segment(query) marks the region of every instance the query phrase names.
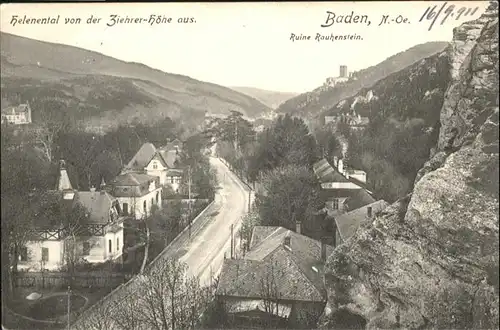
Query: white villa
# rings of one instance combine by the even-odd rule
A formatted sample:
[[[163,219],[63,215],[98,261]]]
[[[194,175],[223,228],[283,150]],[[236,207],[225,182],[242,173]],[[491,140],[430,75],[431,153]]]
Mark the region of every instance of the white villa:
[[[60,161],[60,174],[56,190],[48,191],[37,201],[37,215],[40,215],[30,235],[31,238],[19,254],[18,269],[26,271],[58,270],[66,264],[69,255],[75,260],[85,260],[91,263],[101,263],[107,261],[121,261],[124,240],[123,227],[124,217],[117,199],[102,189],[97,192],[94,187],[89,191],[78,192],[72,188],[65,166],[64,161]],[[70,230],[69,224],[64,224],[64,219],[57,219],[57,215],[52,219],[48,219],[53,209],[66,210],[72,213],[76,205],[82,206],[86,212],[84,222]]]
[[[123,169],[122,174],[131,173],[142,173],[159,178],[159,185],[164,186],[170,186],[177,193],[182,179],[183,171],[180,167],[180,162],[181,142],[177,139],[158,149],[151,143],[144,143],[127,165]]]
[[[142,219],[150,215],[154,206],[161,208],[162,206],[162,188],[159,184],[159,177],[146,174],[130,172],[117,176],[110,184],[109,193],[117,199],[124,215],[129,215],[133,216],[137,219]]]
[[[31,113],[31,109],[29,103],[24,103],[26,104],[21,104],[17,106],[12,106],[2,109],[1,114],[1,123],[8,122],[16,125],[27,124],[32,123]]]

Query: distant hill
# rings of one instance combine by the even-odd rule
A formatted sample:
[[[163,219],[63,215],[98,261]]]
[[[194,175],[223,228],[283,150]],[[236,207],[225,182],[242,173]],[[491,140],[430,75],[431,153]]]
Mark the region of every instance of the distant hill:
[[[298,95],[300,93],[284,92],[272,91],[266,90],[250,87],[229,87],[234,90],[250,96],[258,100],[269,107],[275,109],[279,107],[285,101]]]
[[[369,88],[378,81],[388,76],[393,73],[401,70],[416,62],[440,52],[446,48],[449,43],[445,42],[430,42],[417,45],[407,50],[392,56],[377,65],[361,70],[356,73],[356,80],[352,79],[344,83],[339,84],[333,87],[322,86],[311,92],[301,94],[293,98],[286,101],[278,107],[277,112],[288,113],[304,117],[315,117],[321,112],[329,109],[343,99],[353,96],[363,88]]]
[[[84,119],[92,125],[110,125],[133,120],[152,121],[165,116],[190,120],[196,117],[201,121],[206,111],[213,114],[226,114],[231,110],[239,111],[249,118],[256,118],[271,111],[269,107],[249,96],[219,85],[200,81],[186,76],[166,73],[139,63],[126,62],[95,52],[71,46],[44,42],[5,33],[1,33],[1,87],[2,99],[14,102],[32,101],[33,116],[36,121],[38,111],[49,103],[57,102],[63,108],[72,109],[79,119]]]

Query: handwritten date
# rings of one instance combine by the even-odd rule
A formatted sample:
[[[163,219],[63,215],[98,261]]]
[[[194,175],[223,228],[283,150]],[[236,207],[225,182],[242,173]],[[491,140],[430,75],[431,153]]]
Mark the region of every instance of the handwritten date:
[[[439,25],[443,25],[448,18],[457,20],[461,17],[472,16],[478,11],[479,7],[472,8],[470,7],[464,7],[458,8],[452,4],[448,5],[448,2],[444,2],[436,12],[437,5],[433,6],[429,6],[425,11],[419,21],[419,22],[426,21],[431,21],[428,31],[431,30],[440,16],[442,19]]]

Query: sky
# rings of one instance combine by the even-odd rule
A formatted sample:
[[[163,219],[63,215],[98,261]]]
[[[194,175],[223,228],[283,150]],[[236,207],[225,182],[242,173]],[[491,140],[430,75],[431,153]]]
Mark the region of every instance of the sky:
[[[349,71],[356,71],[374,65],[395,54],[418,44],[433,41],[451,41],[454,28],[466,21],[478,18],[488,6],[488,2],[463,1],[459,2],[369,2],[209,3],[61,3],[1,4],[0,31],[39,40],[70,45],[91,50],[126,61],[139,62],[166,72],[186,75],[196,79],[226,86],[244,86],[276,91],[303,93],[322,85],[326,78],[339,75],[339,65],[347,65]],[[148,18],[152,15],[172,18],[171,23],[119,23],[109,27],[110,15],[135,18]],[[321,27],[327,20],[327,11],[334,13],[336,19],[350,14],[367,16],[370,23],[346,23],[336,22],[327,27]],[[58,24],[13,24],[13,14],[20,19],[25,15],[29,18],[60,17]],[[359,35],[363,40],[313,40],[318,33],[324,36],[337,35]],[[432,18],[418,22],[429,6],[436,6],[436,12],[444,6],[431,29]],[[462,7],[479,9],[472,15],[458,17]],[[312,36],[309,40],[290,41],[291,33]],[[81,24],[65,24],[64,18],[81,18]],[[179,18],[193,18],[195,23],[178,23]],[[87,24],[87,18],[101,18],[99,23]],[[389,16],[388,23],[378,26],[384,14]],[[449,5],[454,5],[453,12],[444,20]],[[406,22],[391,21],[401,15],[400,19],[407,18]]]

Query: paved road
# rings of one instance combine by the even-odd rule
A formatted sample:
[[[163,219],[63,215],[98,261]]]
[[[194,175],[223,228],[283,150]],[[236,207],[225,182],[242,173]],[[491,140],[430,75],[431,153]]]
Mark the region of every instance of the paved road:
[[[212,212],[207,214],[208,222],[199,230],[186,247],[187,252],[179,259],[188,265],[188,274],[199,278],[202,285],[209,285],[211,277],[217,275],[220,271],[225,254],[229,259],[231,251],[231,225],[233,225],[234,244],[235,248],[239,246],[239,238],[237,234],[240,227],[242,216],[248,212],[248,201],[249,195],[248,190],[226,166],[217,158],[211,156],[211,164],[216,169],[219,180],[220,189],[215,199],[214,208]]]
[[[248,210],[248,202],[249,194],[248,190],[234,174],[217,157],[210,157],[210,162],[217,172],[220,187],[216,194],[214,202],[192,226],[190,236],[189,230],[185,230],[153,263],[160,263],[167,258],[178,258],[188,265],[188,274],[199,278],[202,285],[210,284],[211,276],[216,276],[220,271],[225,254],[230,258],[231,230],[232,223],[235,240],[235,246],[239,245],[238,231],[241,223],[241,218]],[[73,324],[72,329],[80,329],[89,313],[93,314],[100,304],[114,304],[124,299],[134,299],[134,293],[142,284],[140,279],[136,277],[127,284],[107,297],[102,301],[93,306],[82,315],[78,321]],[[100,312],[95,312],[96,317]]]

